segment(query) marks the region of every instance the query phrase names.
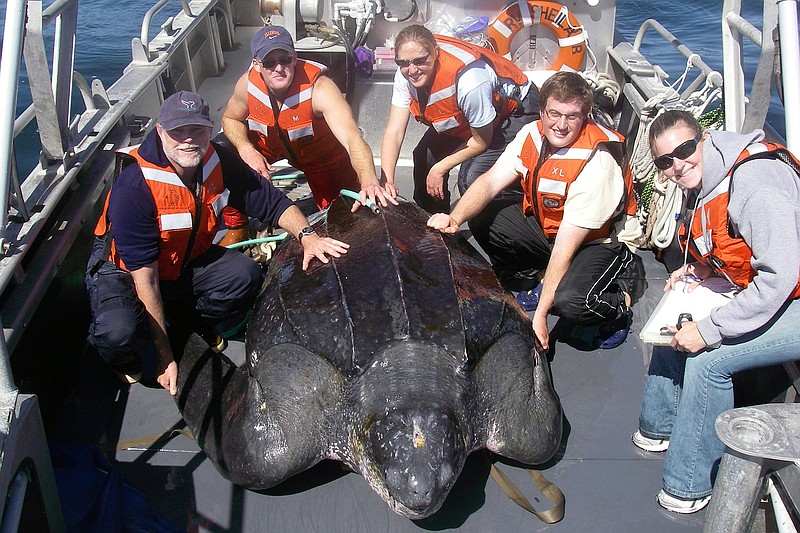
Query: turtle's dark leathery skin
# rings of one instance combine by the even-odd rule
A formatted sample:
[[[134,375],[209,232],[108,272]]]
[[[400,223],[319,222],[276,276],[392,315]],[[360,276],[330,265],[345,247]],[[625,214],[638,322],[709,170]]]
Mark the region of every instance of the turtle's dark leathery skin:
[[[347,254],[326,264],[315,260],[307,272],[302,271],[302,248],[293,238],[275,253],[246,335],[247,363],[239,368],[210,350],[196,334],[189,339],[179,364],[178,404],[187,423],[207,455],[232,482],[254,490],[271,487],[327,458],[342,461],[361,475],[395,512],[413,519],[428,517],[440,508],[471,452],[483,448],[525,464],[539,464],[553,457],[561,438],[562,409],[551,383],[547,360],[536,351],[530,321],[511,295],[502,289],[490,266],[459,236],[446,236],[426,227],[427,213],[410,203],[387,207],[379,216],[364,208],[352,214],[344,201],[336,201],[314,229],[351,245]]]

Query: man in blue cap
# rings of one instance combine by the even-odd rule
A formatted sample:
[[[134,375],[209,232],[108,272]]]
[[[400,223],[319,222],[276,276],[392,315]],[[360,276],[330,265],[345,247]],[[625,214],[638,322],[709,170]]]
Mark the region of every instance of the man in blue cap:
[[[368,198],[385,206],[387,202],[396,203],[393,197],[380,186],[375,170],[372,153],[356,124],[349,106],[334,82],[325,75],[326,67],[316,62],[297,58],[292,37],[283,26],[266,26],[256,32],[251,42],[252,62],[248,71],[238,81],[222,119],[223,131],[244,161],[265,178],[269,179],[273,162],[286,158],[295,168],[304,171],[318,208],[324,208],[345,188],[361,191],[362,202]]]
[[[103,358],[121,378],[130,383],[140,380],[142,367],[138,353],[152,340],[158,357],[157,381],[172,394],[176,394],[177,368],[167,334],[167,314],[173,324],[181,322],[201,332],[216,352],[224,349],[225,339],[242,330],[261,283],[261,266],[243,254],[212,244],[226,204],[271,225],[283,228],[300,240],[304,250],[303,269],[316,257],[324,263],[347,252],[348,244],[315,234],[302,213],[289,199],[245,164],[237,155],[210,142],[212,126],[207,103],[198,95],[184,90],[164,100],[156,127],[140,145],[124,149],[130,163],[117,178],[107,198],[105,208],[95,230],[96,238],[86,277],[93,319],[90,328],[90,338]]]

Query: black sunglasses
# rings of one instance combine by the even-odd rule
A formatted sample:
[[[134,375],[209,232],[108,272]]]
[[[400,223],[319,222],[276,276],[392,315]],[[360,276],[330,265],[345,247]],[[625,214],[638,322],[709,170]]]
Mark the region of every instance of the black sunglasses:
[[[267,69],[272,70],[279,64],[283,66],[287,66],[291,64],[294,60],[294,56],[283,56],[276,59],[262,59],[261,62],[262,66]]]
[[[675,158],[684,160],[694,154],[698,145],[702,138],[702,134],[695,137],[695,138],[687,140],[679,145],[670,153],[662,155],[654,159],[654,164],[659,170],[664,171],[672,167]]]
[[[401,68],[407,68],[412,64],[415,66],[420,66],[425,65],[430,57],[430,52],[428,54],[411,59],[396,59],[394,60],[397,66]]]

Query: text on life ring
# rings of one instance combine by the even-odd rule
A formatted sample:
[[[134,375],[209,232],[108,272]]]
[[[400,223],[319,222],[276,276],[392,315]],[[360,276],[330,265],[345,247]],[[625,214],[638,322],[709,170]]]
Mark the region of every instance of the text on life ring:
[[[534,24],[540,24],[550,29],[557,37],[560,50],[559,54],[551,68],[555,70],[561,70],[563,66],[574,71],[580,69],[585,51],[586,33],[583,28],[565,6],[554,2],[527,0],[521,0],[506,7],[489,26],[488,33],[489,41],[497,52],[511,60],[511,44],[516,34],[521,30]],[[539,16],[537,21],[533,20],[534,14],[538,12]]]

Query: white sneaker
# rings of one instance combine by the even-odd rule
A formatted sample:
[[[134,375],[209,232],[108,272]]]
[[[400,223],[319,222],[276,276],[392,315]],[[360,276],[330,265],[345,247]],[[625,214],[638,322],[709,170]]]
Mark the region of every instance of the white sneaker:
[[[656,500],[660,506],[669,511],[682,514],[689,514],[697,512],[707,506],[711,498],[711,495],[696,499],[684,499],[671,495],[662,489],[658,494]]]
[[[669,446],[669,439],[664,439],[650,438],[645,436],[638,430],[630,437],[634,445],[643,450],[650,452],[663,452],[667,450]]]

